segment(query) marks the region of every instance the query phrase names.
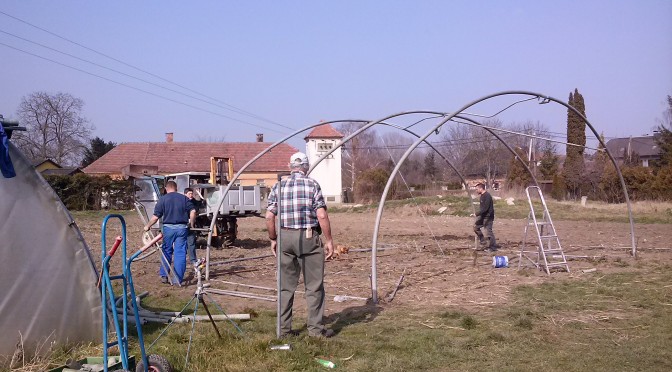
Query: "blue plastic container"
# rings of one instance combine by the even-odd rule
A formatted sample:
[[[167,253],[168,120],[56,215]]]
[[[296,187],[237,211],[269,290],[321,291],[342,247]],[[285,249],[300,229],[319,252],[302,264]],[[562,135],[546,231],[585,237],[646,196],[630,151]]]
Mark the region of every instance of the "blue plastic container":
[[[507,256],[493,256],[493,267],[496,268],[504,268],[508,267],[508,265],[509,261]]]

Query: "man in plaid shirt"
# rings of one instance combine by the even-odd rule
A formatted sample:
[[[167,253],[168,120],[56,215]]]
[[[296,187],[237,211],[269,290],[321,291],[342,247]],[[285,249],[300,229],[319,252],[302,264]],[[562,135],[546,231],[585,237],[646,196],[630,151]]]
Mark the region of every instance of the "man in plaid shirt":
[[[276,217],[279,212],[282,231],[281,238],[280,266],[281,284],[281,309],[280,313],[281,323],[281,336],[298,335],[298,331],[292,330],[292,313],[294,297],[301,271],[304,276],[305,294],[308,310],[307,325],[309,336],[316,337],[333,337],[334,331],[324,327],[323,318],[325,300],[324,281],[324,261],[333,255],[333,242],[327,209],[319,183],[305,175],[309,168],[309,163],[306,155],[299,152],[291,156],[289,165],[291,176],[281,182],[280,211],[278,211],[278,183],[274,186],[268,198],[268,206],[266,218],[272,253],[276,256],[277,244]],[[319,235],[320,228],[325,239],[324,246]]]

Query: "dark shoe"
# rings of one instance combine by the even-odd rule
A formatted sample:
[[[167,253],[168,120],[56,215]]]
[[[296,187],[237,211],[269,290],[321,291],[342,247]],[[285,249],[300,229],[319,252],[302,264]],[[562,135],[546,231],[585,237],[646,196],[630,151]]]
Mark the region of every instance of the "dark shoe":
[[[164,284],[169,284],[169,281],[167,277],[161,277],[161,283]]]
[[[325,329],[320,332],[321,333],[315,334],[309,334],[310,337],[325,338],[330,338],[334,336],[335,336],[335,332],[331,329]]]
[[[281,339],[289,337],[293,337],[301,335],[299,334],[301,333],[297,330],[290,330],[290,331],[283,333],[280,336]]]

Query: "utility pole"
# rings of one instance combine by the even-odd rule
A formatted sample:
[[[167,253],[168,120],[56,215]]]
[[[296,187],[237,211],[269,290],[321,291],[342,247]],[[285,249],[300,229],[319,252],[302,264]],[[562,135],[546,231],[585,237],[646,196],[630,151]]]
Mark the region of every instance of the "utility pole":
[[[530,140],[528,150],[528,163],[530,167],[534,174],[534,165],[532,162],[532,151],[534,141],[534,137],[530,137]],[[536,135],[535,131],[532,131],[532,136],[534,136]]]

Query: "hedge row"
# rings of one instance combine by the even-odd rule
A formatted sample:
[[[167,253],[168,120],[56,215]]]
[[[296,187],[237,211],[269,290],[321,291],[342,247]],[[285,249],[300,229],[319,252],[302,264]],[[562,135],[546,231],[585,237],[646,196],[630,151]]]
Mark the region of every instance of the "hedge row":
[[[113,179],[108,176],[91,176],[81,173],[73,176],[52,175],[45,178],[69,210],[97,210],[110,208],[111,209],[130,209],[133,205],[133,186],[130,181]]]
[[[638,166],[621,166],[620,170],[627,188],[630,200],[635,201],[651,200],[656,201],[672,201],[672,166],[657,168]],[[599,176],[592,175],[584,177],[581,189],[581,195],[587,196],[593,200],[599,200],[611,203],[623,203],[625,199],[620,181],[614,166],[607,166]],[[558,200],[563,200],[569,197],[561,174],[556,174],[553,180],[552,196]]]

